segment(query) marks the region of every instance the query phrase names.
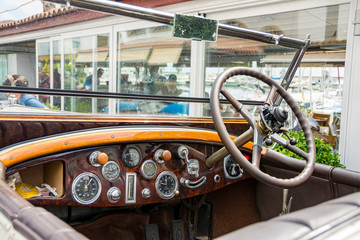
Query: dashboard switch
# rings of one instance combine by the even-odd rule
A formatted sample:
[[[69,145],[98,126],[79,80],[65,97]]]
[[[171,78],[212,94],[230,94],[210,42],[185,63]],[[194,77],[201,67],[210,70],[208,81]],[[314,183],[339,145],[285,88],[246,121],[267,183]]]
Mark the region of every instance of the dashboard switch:
[[[188,148],[182,145],[180,145],[177,149],[177,154],[180,159],[186,159],[188,156],[189,152]]]
[[[93,151],[95,152],[92,152],[89,158],[90,163],[94,166],[98,167],[102,165],[103,165],[108,162],[108,158],[109,159],[107,154],[103,152],[97,151]]]
[[[170,151],[168,150],[159,149],[155,152],[154,156],[155,160],[159,163],[163,163],[165,161],[170,161],[172,159],[172,155]]]
[[[142,191],[142,197],[146,199],[149,198],[150,198],[151,194],[150,190],[148,188],[144,188]]]
[[[113,187],[109,189],[107,193],[108,200],[113,203],[115,203],[119,201],[121,197],[121,192],[117,187]]]
[[[161,158],[165,161],[170,161],[172,157],[172,155],[170,151],[168,150],[164,150],[161,155]]]

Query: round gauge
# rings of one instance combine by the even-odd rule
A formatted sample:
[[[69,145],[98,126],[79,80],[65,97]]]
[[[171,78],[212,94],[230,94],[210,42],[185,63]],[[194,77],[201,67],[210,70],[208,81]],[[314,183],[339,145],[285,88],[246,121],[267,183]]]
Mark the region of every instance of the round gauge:
[[[113,181],[117,179],[120,175],[120,169],[119,165],[115,162],[114,161],[110,161],[103,165],[102,169],[102,173],[105,179],[107,179],[109,181]]]
[[[144,178],[148,179],[152,179],[156,175],[157,171],[157,166],[155,162],[151,160],[148,160],[144,161],[141,167],[141,173]]]
[[[130,168],[133,168],[137,166],[140,162],[141,158],[141,154],[139,148],[138,148],[134,146],[130,146],[132,147],[127,147],[124,151],[122,155],[122,159],[126,166]]]
[[[86,172],[81,174],[76,177],[72,184],[72,194],[75,200],[80,203],[83,204],[90,204],[97,200],[101,192],[101,184],[99,179],[95,174],[88,172]]]
[[[231,155],[229,155],[224,158],[224,166],[225,176],[230,179],[236,179],[242,177],[243,173],[243,168],[233,159]]]
[[[178,183],[176,175],[172,172],[168,171],[163,171],[165,172],[160,173],[157,178],[155,184],[156,190],[159,196],[164,199],[169,199],[173,197],[176,193],[178,189]]]

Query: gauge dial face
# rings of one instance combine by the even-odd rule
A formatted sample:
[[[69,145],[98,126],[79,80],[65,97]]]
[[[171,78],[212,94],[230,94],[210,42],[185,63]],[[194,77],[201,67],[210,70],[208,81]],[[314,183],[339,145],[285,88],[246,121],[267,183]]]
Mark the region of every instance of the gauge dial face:
[[[140,162],[141,158],[141,154],[139,148],[138,148],[134,146],[130,146],[132,147],[127,147],[124,151],[122,155],[122,159],[126,166],[130,168],[133,168],[137,166]]]
[[[224,158],[224,166],[225,176],[230,179],[236,179],[242,177],[243,173],[243,168],[233,159],[231,155],[229,155]]]
[[[167,171],[160,173],[156,180],[155,184],[156,190],[159,196],[164,199],[169,199],[173,197],[178,189],[178,183],[176,175],[173,172]]]
[[[114,161],[110,161],[103,165],[102,169],[102,173],[105,179],[107,179],[109,181],[113,181],[120,177],[120,169],[119,165],[115,162]]]
[[[148,179],[152,179],[156,175],[157,171],[157,166],[155,162],[151,160],[148,160],[144,161],[141,167],[141,173],[144,178]]]
[[[75,200],[80,203],[83,204],[90,204],[97,200],[101,192],[101,184],[99,179],[95,174],[88,172],[86,172],[81,174],[76,177],[72,184],[72,194]]]

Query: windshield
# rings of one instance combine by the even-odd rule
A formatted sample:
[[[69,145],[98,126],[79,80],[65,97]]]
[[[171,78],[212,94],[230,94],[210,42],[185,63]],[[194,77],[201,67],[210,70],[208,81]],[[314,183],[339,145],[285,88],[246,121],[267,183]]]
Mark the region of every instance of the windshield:
[[[28,93],[22,95],[2,93],[1,104],[2,111],[13,111],[16,105],[18,112],[25,111],[26,107],[38,107],[25,104],[25,99],[19,100],[25,95],[29,98],[35,97],[44,107],[46,113],[52,112],[57,114],[71,113],[111,115],[169,115],[173,116],[206,117],[210,116],[209,97],[214,80],[224,70],[232,66],[243,66],[258,70],[280,83],[287,77],[291,80],[292,76],[287,76],[291,61],[297,53],[297,48],[268,43],[229,36],[233,34],[224,34],[227,30],[220,31],[215,42],[209,42],[172,37],[172,26],[140,19],[118,16],[111,16],[104,13],[80,9],[59,4],[48,4],[51,8],[45,11],[51,13],[34,15],[34,21],[28,24],[23,21],[16,22],[12,21],[2,25],[0,30],[3,34],[0,38],[1,81],[4,85],[7,76],[17,74],[25,77],[28,82],[27,88],[74,91],[79,93],[63,95],[53,92],[32,94]],[[228,79],[224,86],[232,95],[242,102],[250,109],[264,101],[270,88],[254,78],[238,76]],[[221,20],[221,24],[238,27],[248,27],[236,19]],[[224,116],[238,117],[230,105],[224,103],[222,107]],[[274,28],[263,28],[262,30],[278,36],[281,43],[284,32]],[[93,97],[87,93],[112,93]],[[245,17],[244,22],[254,21]],[[54,23],[55,19],[61,21]]]
[[[136,26],[150,25],[149,27],[135,29],[131,27],[125,28],[119,25],[119,31],[114,31],[110,28],[106,31],[102,28],[89,32],[89,30],[79,31],[70,35],[64,33],[56,38],[43,38],[27,42],[22,52],[15,55],[34,60],[37,62],[30,61],[25,65],[30,71],[25,75],[29,81],[29,87],[84,91],[107,92],[141,95],[183,97],[183,101],[153,101],[149,98],[145,100],[121,99],[70,97],[62,97],[47,95],[39,95],[38,100],[49,108],[64,111],[83,113],[110,114],[153,114],[162,115],[167,114],[190,115],[189,108],[202,109],[200,115],[209,116],[209,106],[205,103],[188,103],[186,97],[209,98],[212,85],[217,75],[230,65],[236,63],[240,65],[255,68],[262,72],[271,73],[273,78],[279,81],[288,68],[289,62],[284,63],[275,68],[268,67],[262,61],[266,56],[264,51],[272,45],[252,41],[219,36],[217,42],[208,43],[176,38],[171,37],[171,26],[164,25],[152,26],[147,22],[143,21]],[[224,85],[238,100],[263,101],[269,88],[257,80],[246,77],[234,77]],[[284,52],[294,55],[295,50],[278,47],[278,55]],[[8,49],[25,45],[24,43],[7,44]],[[195,54],[202,50],[202,55]],[[196,64],[203,61],[203,65]],[[228,111],[230,107],[223,107]],[[5,102],[8,96],[4,96]]]

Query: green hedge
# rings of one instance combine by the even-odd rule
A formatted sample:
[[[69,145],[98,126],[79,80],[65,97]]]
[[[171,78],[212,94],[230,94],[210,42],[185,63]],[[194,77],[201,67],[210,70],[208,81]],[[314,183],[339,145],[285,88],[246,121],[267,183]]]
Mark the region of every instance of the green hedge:
[[[316,162],[332,166],[344,168],[346,167],[344,165],[340,163],[339,157],[340,155],[334,153],[332,146],[326,143],[321,139],[314,137],[315,144],[316,150]],[[297,142],[296,146],[306,152],[307,152],[305,137],[303,133],[304,132],[299,132],[289,131],[288,134],[291,138],[296,138]],[[303,158],[290,151],[289,150],[284,148],[278,144],[274,149],[276,151],[288,156],[295,158],[304,160]]]

